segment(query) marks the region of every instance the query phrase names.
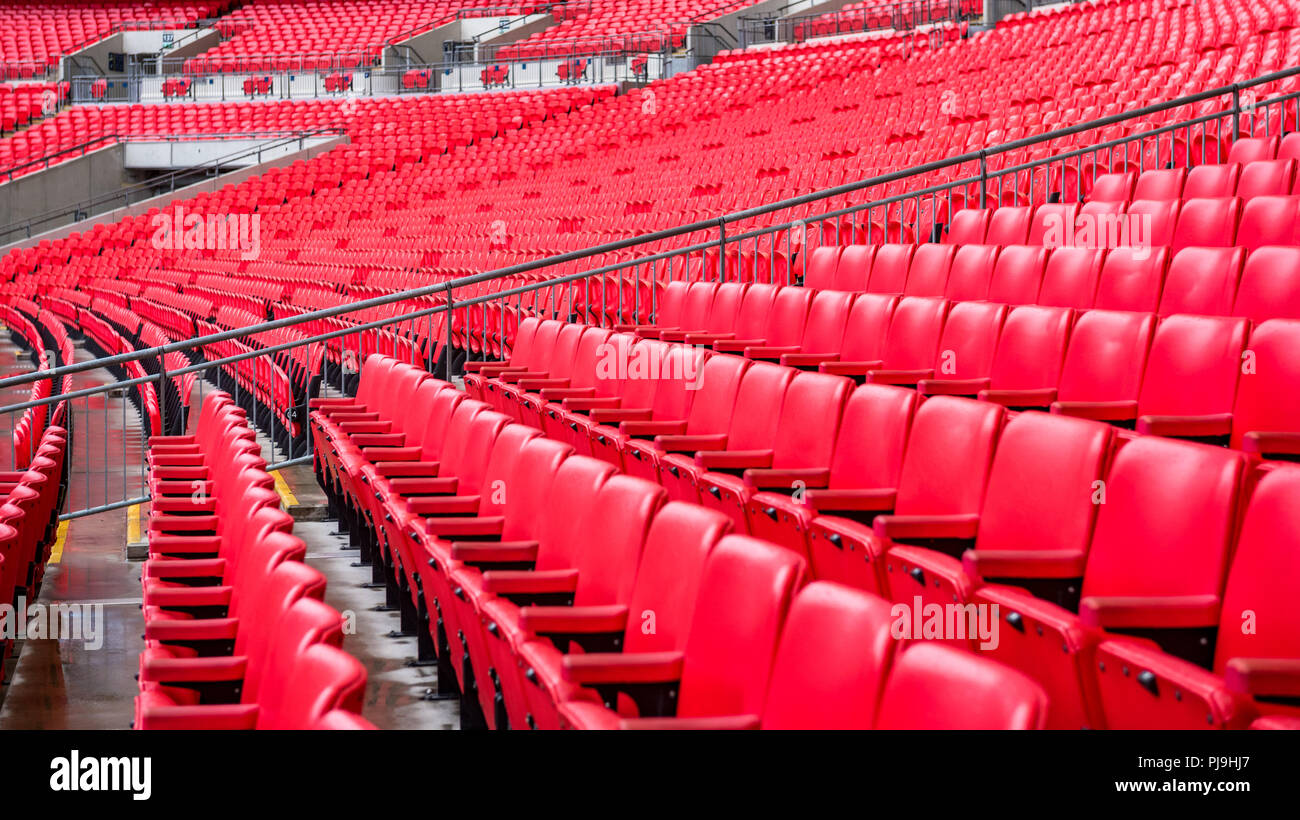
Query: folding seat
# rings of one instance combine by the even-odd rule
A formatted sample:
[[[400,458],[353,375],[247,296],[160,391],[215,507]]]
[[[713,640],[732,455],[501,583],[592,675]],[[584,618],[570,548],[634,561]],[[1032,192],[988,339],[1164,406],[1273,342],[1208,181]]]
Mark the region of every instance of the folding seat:
[[[1300,138],[1296,137],[1292,134],[1287,134],[1282,139],[1277,150],[1276,159],[1292,159],[1300,161]]]
[[[491,363],[476,365],[477,373],[467,374],[467,379],[473,376],[474,388],[466,387],[469,392],[476,393],[480,400],[501,409],[503,392],[506,385],[499,379],[507,374],[543,372],[555,348],[560,331],[570,324],[554,320],[544,320],[538,324],[530,343],[519,345],[508,363]]]
[[[1173,436],[1226,443],[1232,427],[1232,411],[1239,378],[1243,369],[1249,324],[1241,318],[1176,315],[1164,319],[1156,329],[1138,402],[1136,431],[1144,435]]]
[[[749,347],[797,345],[803,336],[814,290],[798,287],[780,287],[774,300],[761,336],[748,338],[734,337],[715,341],[712,346],[717,352],[743,354]],[[685,341],[692,344],[692,339],[689,335]]]
[[[846,326],[856,294],[839,291],[823,291],[817,293],[811,301],[802,337],[797,345],[763,345],[744,348],[745,358],[769,361],[778,361],[782,364],[792,365],[804,361],[809,361],[809,357],[821,357],[838,354],[841,350]]]
[[[1286,196],[1292,193],[1292,187],[1295,175],[1296,160],[1263,160],[1252,162],[1241,167],[1239,180],[1235,195],[1242,200],[1249,200],[1258,196]]]
[[[1275,318],[1300,318],[1300,247],[1259,247],[1248,254],[1230,315],[1245,317],[1256,323]]]
[[[1236,244],[1252,251],[1265,246],[1300,246],[1300,196],[1257,196],[1247,202],[1242,210],[1240,224],[1236,237]]]
[[[960,245],[977,244],[985,244],[990,218],[990,211],[986,209],[961,209],[952,214],[951,220],[943,239],[944,243]]]
[[[701,325],[687,329],[662,329],[656,334],[642,334],[668,342],[682,342],[690,333],[701,332],[707,334],[728,332],[734,330],[748,285],[737,283],[725,283],[718,285],[708,285],[714,288],[714,294],[708,308],[708,314]],[[687,310],[682,319],[683,327],[695,320],[692,310]],[[697,306],[691,305],[688,300],[688,308]]]
[[[1219,618],[1222,586],[1246,466],[1242,455],[1225,449],[1153,437],[1140,437],[1120,447],[1107,477],[1085,568],[1080,612],[1077,616],[1022,589],[990,584],[978,588],[971,598],[976,604],[997,605],[1004,624],[997,647],[980,651],[1030,675],[1047,690],[1055,709],[1087,720],[1086,727],[1105,728],[1097,697],[1092,655],[1103,630],[1125,634],[1138,641],[1158,641],[1162,647],[1183,657],[1212,655],[1212,631]]]
[[[868,372],[867,382],[874,384],[890,384],[914,387],[922,380],[940,377],[956,379],[986,378],[989,374],[1001,329],[1007,313],[1007,306],[989,302],[968,302],[953,304],[942,329],[936,358],[931,367],[910,370],[878,369]]]
[[[808,535],[812,520],[818,513],[850,516],[860,499],[871,500],[873,488],[896,486],[907,438],[919,398],[914,391],[887,386],[865,385],[855,389],[846,402],[827,467],[796,470],[748,470],[742,477],[748,494],[745,515],[751,534],[804,554],[809,554]],[[833,557],[821,558],[810,555],[815,567],[820,560],[831,561]],[[823,567],[828,576],[833,571]]]
[[[515,727],[527,726],[528,705],[516,658],[523,644],[538,635],[521,627],[523,617],[534,621],[548,612],[564,615],[625,606],[635,583],[637,566],[653,519],[668,500],[663,488],[630,476],[610,475],[596,490],[583,507],[565,510],[540,529],[536,557],[529,570],[520,571],[517,564],[494,569],[491,563],[483,564],[482,586],[486,594],[480,601],[480,639],[487,650],[486,658],[501,692],[500,706],[505,709],[505,719]],[[595,464],[581,458],[570,458],[561,469],[564,474],[581,470],[598,481],[605,473],[592,473]],[[550,497],[557,502],[571,498],[567,475],[558,475]],[[476,676],[487,674],[489,666],[475,663]],[[558,597],[565,597],[570,606],[558,605]],[[494,724],[501,725],[503,714],[496,714]],[[550,605],[536,605],[550,599]]]
[[[714,355],[708,358],[701,370],[686,412],[677,418],[658,417],[648,421],[635,420],[623,421],[619,426],[622,461],[626,472],[655,482],[659,482],[660,462],[665,453],[662,437],[685,435],[691,437],[724,435],[729,426],[743,376],[752,363],[739,357]]]
[[[888,542],[918,543],[958,555],[974,537],[987,477],[1005,413],[999,405],[950,397],[937,397],[923,403],[916,413],[896,487],[875,487],[852,499],[851,517],[824,513],[813,520],[809,539],[812,562],[822,580],[832,580],[886,595],[890,585],[882,560]],[[846,558],[848,551],[856,554],[851,562]]]
[[[943,298],[952,262],[957,249],[953,246],[928,243],[917,247],[912,259],[903,295]]]
[[[1182,199],[1211,198],[1224,198],[1236,196],[1238,181],[1241,170],[1237,165],[1224,164],[1222,165],[1199,165],[1189,171],[1182,195]]]
[[[630,436],[623,431],[623,424],[681,419],[689,415],[692,399],[699,388],[708,354],[701,349],[679,345],[660,346],[659,342],[646,341],[635,348],[637,357],[646,356],[655,364],[646,365],[649,378],[626,380],[622,397],[615,404],[604,402],[594,405],[581,416],[583,400],[566,401],[563,406],[568,418],[573,424],[574,447],[582,454],[592,455],[624,469],[623,453]]]
[[[846,346],[839,360],[823,362],[820,367],[821,372],[851,377],[860,382],[865,381],[873,370],[911,371],[930,367],[938,356],[938,345],[946,318],[952,303],[945,300],[920,297],[906,297],[899,300],[890,320],[879,359],[869,361],[856,359],[857,353],[848,346],[849,339],[857,331],[851,322],[846,330],[845,341]],[[854,353],[855,359],[846,358],[850,353]]]
[[[656,328],[664,329],[680,327],[681,318],[684,308],[686,295],[691,284],[687,281],[675,280],[668,283],[658,294],[657,303],[653,305],[651,318],[654,324],[646,325],[618,324],[613,329],[618,332],[638,332],[642,330],[652,331]]]
[[[987,232],[983,240],[985,244],[1004,246],[1026,244],[1028,237],[1033,208],[1029,206],[1001,207],[994,210],[990,218]]]
[[[1220,315],[1231,315],[1246,254],[1242,248],[1214,248],[1190,247],[1173,254],[1165,281],[1158,312],[1161,317],[1177,314]],[[1214,166],[1198,166],[1198,169]]]
[[[1277,153],[1279,141],[1277,137],[1259,137],[1257,138],[1242,138],[1233,142],[1228,152],[1227,163],[1234,165],[1245,165],[1260,161],[1273,160]]]
[[[1095,308],[1105,310],[1119,310],[1149,313],[1156,311],[1163,289],[1169,257],[1168,251],[1162,247],[1144,248],[1115,248],[1108,253],[1103,264],[1094,303]]]
[[[1135,182],[1135,175],[1129,171],[1119,173],[1110,173],[1099,175],[1093,183],[1088,199],[1092,202],[1121,202],[1125,203],[1134,198],[1132,195]]]
[[[1052,413],[1131,425],[1137,414],[1138,400],[1156,324],[1154,315],[1131,312],[1094,310],[1080,315],[1072,330],[1056,398],[1051,405]]]
[[[543,729],[560,728],[559,706],[576,699],[598,703],[593,692],[583,690],[565,674],[566,649],[580,649],[586,654],[617,659],[607,650],[616,648],[627,654],[681,652],[694,615],[705,561],[732,526],[725,516],[697,505],[669,502],[655,515],[645,541],[634,584],[626,605],[585,611],[547,607],[537,616],[521,612],[520,627],[539,636],[519,647],[519,667],[529,710],[523,725]],[[618,710],[635,717],[635,701],[623,695],[617,701]],[[755,543],[747,539],[739,542],[743,548]]]
[[[1218,198],[1214,199],[1189,199],[1182,202],[1171,247],[1174,251],[1190,246],[1225,247],[1234,245],[1241,212],[1241,200],[1234,198]]]
[[[824,246],[811,250],[806,259],[806,267],[801,284],[806,287],[821,289],[832,289],[836,270],[843,248],[836,246]]]
[[[680,347],[649,339],[632,345],[632,336],[616,333],[598,354],[595,361],[580,364],[579,368],[590,366],[591,375],[582,381],[594,381],[595,388],[544,389],[539,395],[547,403],[539,409],[543,430],[549,437],[570,443],[580,454],[591,455],[589,432],[599,423],[590,416],[596,409],[640,408],[648,413],[659,381],[672,375],[664,368],[681,358],[670,358],[670,352]]]
[[[1138,177],[1131,197],[1132,201],[1142,200],[1147,201],[1177,201],[1182,199],[1182,193],[1186,178],[1187,170],[1182,168],[1146,170]]]
[[[694,466],[699,473],[699,496],[704,506],[721,511],[731,518],[737,532],[749,532],[745,511],[753,493],[749,479],[760,474],[770,481],[775,473],[784,476],[787,482],[795,480],[809,470],[824,470],[831,461],[831,451],[840,422],[840,418],[854,385],[849,379],[818,373],[803,372],[796,375],[789,383],[782,400],[774,438],[755,449],[696,452]]]
[[[228,702],[241,696],[256,701],[264,670],[267,651],[285,613],[302,598],[323,599],[325,576],[297,560],[282,560],[265,577],[265,583],[249,584],[263,579],[257,575],[244,579],[246,584],[232,591],[228,617],[199,619],[181,618],[150,618],[145,625],[146,648],[141,654],[139,679],[142,692],[155,691],[177,703]],[[219,667],[227,669],[211,680],[200,676],[216,672]],[[189,685],[189,681],[207,681],[206,686]],[[262,568],[266,563],[250,556]]]
[[[510,359],[499,364],[486,361],[467,361],[464,365],[465,372],[463,381],[465,389],[471,398],[484,401],[483,386],[485,378],[499,369],[514,367],[522,367],[530,359],[532,346],[543,320],[533,316],[528,316],[518,323],[511,345]]]
[[[1028,730],[1045,728],[1049,712],[1049,699],[1043,688],[1021,672],[990,660],[939,644],[921,643],[897,654],[882,694],[875,728],[885,730],[929,729],[960,730]]]
[[[1035,407],[1046,408],[1054,400],[1074,318],[1073,311],[1063,308],[1050,308],[1030,305],[1011,308],[1004,322],[988,377],[964,379],[925,379],[918,383],[917,390],[926,395],[978,396],[982,400],[994,402],[1016,409]]]
[[[912,259],[917,246],[909,244],[887,244],[879,247],[875,254],[866,291],[871,293],[890,294],[900,294],[904,291]]]
[[[491,377],[487,384],[487,393],[495,409],[509,416],[516,421],[524,421],[519,406],[522,396],[528,389],[519,387],[518,383],[527,380],[558,379],[567,380],[572,372],[576,352],[583,336],[589,331],[603,332],[599,329],[572,323],[561,323],[552,346],[546,352],[534,347],[544,358],[537,370],[516,370],[502,371]],[[539,342],[542,333],[539,329]]]
[[[628,360],[630,350],[637,341],[635,336],[592,327],[582,334],[569,367],[553,370],[550,377],[539,379],[522,379],[515,384],[517,414],[521,422],[542,430],[553,437],[560,435],[560,431],[544,422],[552,420],[545,414],[548,409],[558,409],[558,403],[567,398],[613,397],[617,395],[623,381],[617,365]],[[610,364],[615,365],[610,373]]]
[[[1134,200],[1128,205],[1123,214],[1097,215],[1098,234],[1105,225],[1107,231],[1117,230],[1121,238],[1119,244],[1120,249],[1129,244],[1136,244],[1140,247],[1155,248],[1165,247],[1174,244],[1175,230],[1179,220],[1180,200]],[[1129,237],[1144,237],[1140,243],[1126,242],[1122,238],[1126,230]]]
[[[1251,335],[1248,348],[1253,357],[1249,369],[1243,368],[1233,412],[1231,446],[1269,458],[1300,460],[1300,395],[1296,351],[1300,349],[1300,320],[1274,319],[1259,323]]]
[[[960,302],[986,300],[997,258],[1001,248],[993,245],[972,244],[960,246],[954,257],[944,295],[947,299]]]
[[[710,345],[719,340],[739,338],[745,339],[761,337],[765,330],[776,299],[783,287],[769,284],[753,284],[745,287],[739,308],[731,327],[725,330],[700,330],[679,333],[673,332],[660,338],[666,341],[676,341],[692,345]],[[724,303],[729,296],[723,295]]]
[[[713,302],[719,287],[717,283],[707,282],[693,282],[688,286],[681,305],[680,315],[675,318],[675,325],[659,324],[652,326],[642,326],[635,329],[636,335],[646,338],[659,338],[663,330],[676,330],[686,332],[705,329]]]
[[[664,435],[656,437],[654,444],[662,454],[659,458],[659,480],[673,500],[700,502],[700,477],[706,470],[697,463],[698,453],[709,451],[716,460],[731,451],[751,451],[771,447],[774,442],[783,399],[797,371],[765,362],[757,362],[747,369],[741,378],[732,409],[724,427],[715,433]]]
[[[1294,502],[1300,487],[1300,467],[1288,465],[1266,472],[1251,495],[1219,607],[1217,594],[1200,606],[1213,608],[1218,628],[1212,651],[1213,665],[1207,669],[1144,644],[1117,637],[1099,643],[1095,667],[1102,710],[1109,728],[1244,728],[1259,712],[1298,717],[1300,712],[1293,701],[1300,660],[1300,620],[1289,594],[1300,577],[1300,550],[1277,548],[1279,544],[1294,545],[1300,534],[1300,510]],[[1179,609],[1189,611],[1196,602],[1187,601]],[[1159,605],[1159,599],[1139,603]]]
[[[998,256],[989,285],[988,300],[1010,305],[1033,304],[1037,301],[1048,253],[1045,248],[1021,245],[1004,247]]]
[[[617,729],[622,717],[665,717],[700,718],[761,713],[779,637],[796,592],[803,583],[806,562],[794,553],[752,538],[733,535],[722,538],[704,563],[695,604],[683,642],[668,652],[642,653],[625,646],[622,652],[586,652],[564,656],[562,669],[566,682],[589,688],[560,706],[561,725],[573,729]],[[636,702],[632,710],[623,699]]]
[[[137,705],[135,727],[139,729],[212,729],[244,730],[253,729],[304,729],[315,725],[325,714],[337,709],[354,713],[360,713],[366,682],[366,671],[360,662],[330,643],[310,635],[301,637],[283,628],[272,651],[267,673],[268,685],[261,688],[257,702],[206,706],[153,706],[147,703]],[[293,615],[312,607],[319,608],[322,628],[326,609],[338,623],[338,613],[318,601],[304,600],[295,605]]]
[[[1093,308],[1104,255],[1103,251],[1077,247],[1060,247],[1053,250],[1049,256],[1044,270],[1042,284],[1039,291],[1037,303],[1044,306],[1054,306],[1078,309]]]
[[[1032,220],[1027,244],[1034,246],[1062,247],[1064,240],[1072,231],[1078,211],[1078,205],[1074,203],[1054,203],[1039,205],[1035,210]]]
[[[845,247],[837,265],[831,287],[836,290],[855,292],[863,292],[867,291],[873,263],[880,245],[852,245]]]
[[[429,618],[427,625],[435,646],[439,664],[440,686],[462,694],[462,708],[469,711],[485,705],[484,718],[494,720],[496,692],[478,620],[478,601],[484,596],[480,566],[486,563],[535,561],[543,526],[572,527],[577,517],[552,505],[552,489],[559,480],[559,470],[573,453],[572,447],[544,438],[532,439],[520,449],[514,461],[506,495],[480,499],[478,515],[451,515],[416,519],[407,535],[413,542],[418,583]],[[611,466],[583,458],[564,478],[573,499],[586,492],[588,499],[613,471]]]

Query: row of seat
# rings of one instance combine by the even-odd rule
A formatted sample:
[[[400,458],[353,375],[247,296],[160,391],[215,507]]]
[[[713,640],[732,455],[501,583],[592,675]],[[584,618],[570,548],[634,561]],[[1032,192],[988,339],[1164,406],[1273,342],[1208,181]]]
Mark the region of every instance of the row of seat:
[[[726,720],[726,727],[811,728],[1037,728],[1045,722],[1047,704],[1037,685],[1001,666],[939,646],[896,649],[885,602],[837,584],[805,584],[807,559],[770,543],[736,534],[724,514],[670,499],[663,487],[619,472],[496,412],[428,374],[392,360],[374,356],[366,362],[357,398],[318,402],[311,422],[321,441],[317,473],[349,529],[363,529],[381,553],[372,556],[401,596],[404,628],[419,629],[420,644],[438,657],[440,686],[458,683],[466,722],[476,706],[484,723],[495,728],[599,728],[659,726],[659,718]],[[850,645],[851,666],[817,649],[837,641]]]
[[[371,728],[360,716],[367,674],[359,662],[342,650],[342,617],[324,602],[325,577],[302,562],[306,545],[292,534],[292,518],[280,508],[280,499],[245,414],[225,393],[213,392],[204,399],[193,436],[155,437],[149,449],[149,555],[142,572],[145,646],[140,658],[134,726],[140,729],[260,729]]]
[[[1095,200],[1085,203],[1052,203],[1035,206],[1008,206],[993,208],[967,208],[955,211],[941,239],[948,244],[1031,245],[1058,247],[1078,242],[1092,248],[1169,248],[1174,251],[1191,246],[1220,247],[1239,246],[1251,250],[1270,245],[1292,246],[1300,243],[1296,227],[1300,198],[1287,192],[1280,195],[1262,194],[1246,199],[1231,195],[1178,199]],[[887,233],[878,224],[869,238],[867,225],[839,228],[829,223],[823,228],[831,244],[914,241],[905,225]],[[1233,166],[1204,166],[1225,169]]]
[[[1153,314],[1024,306],[1012,308],[992,303],[954,303],[923,297],[893,297],[782,287],[774,297],[757,284],[745,292],[770,301],[777,320],[747,339],[706,326],[691,330],[643,326],[637,333],[666,342],[709,345],[714,353],[732,354],[715,363],[698,351],[675,351],[668,345],[632,346],[635,339],[604,329],[529,318],[520,324],[514,352],[508,364],[467,362],[466,390],[519,420],[564,437],[576,436],[582,449],[630,470],[629,457],[658,470],[658,458],[618,428],[620,423],[645,421],[605,412],[625,385],[637,391],[635,407],[676,412],[671,418],[690,422],[691,432],[722,433],[733,420],[726,413],[730,399],[721,393],[722,407],[700,406],[705,387],[662,389],[668,382],[636,373],[661,369],[698,376],[712,367],[739,376],[749,363],[775,363],[791,369],[849,377],[857,381],[911,387],[921,394],[975,397],[1015,409],[1036,408],[1058,414],[1103,421],[1141,433],[1210,441],[1275,459],[1291,459],[1297,451],[1296,345],[1300,342],[1300,320],[1268,320],[1252,329],[1246,319],[1177,315],[1158,320]]]
[[[1171,254],[1167,249],[1057,247],[919,244],[813,248],[802,265],[802,284],[815,289],[935,297],[958,301],[990,301],[1014,305],[1029,304],[1080,309],[1101,309],[1157,313],[1162,317],[1179,313],[1219,316],[1242,316],[1256,322],[1274,318],[1300,318],[1300,247],[1267,246],[1248,253],[1242,248],[1188,247]],[[677,311],[687,284],[670,283],[659,297],[660,310]]]

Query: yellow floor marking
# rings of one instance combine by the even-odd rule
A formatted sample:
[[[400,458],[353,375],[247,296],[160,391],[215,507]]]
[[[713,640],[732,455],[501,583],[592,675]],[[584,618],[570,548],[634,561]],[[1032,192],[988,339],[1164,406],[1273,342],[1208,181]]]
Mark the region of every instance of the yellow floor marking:
[[[278,470],[273,470],[271,474],[275,482],[276,489],[280,496],[284,507],[287,508],[299,505],[298,501],[286,482]]]
[[[50,558],[48,563],[52,564],[59,563],[63,552],[70,523],[69,521],[63,521],[58,524],[56,541],[51,550]]]
[[[140,504],[128,506],[127,517],[127,544],[135,544],[141,542],[140,515]]]

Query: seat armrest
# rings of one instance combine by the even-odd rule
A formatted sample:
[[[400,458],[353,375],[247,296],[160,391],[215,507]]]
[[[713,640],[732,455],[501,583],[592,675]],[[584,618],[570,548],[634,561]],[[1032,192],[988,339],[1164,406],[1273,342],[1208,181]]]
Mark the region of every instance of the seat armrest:
[[[980,400],[996,403],[1008,407],[1049,407],[1056,398],[1057,392],[1056,388],[1039,388],[1037,389],[984,389],[979,391],[978,396]]]
[[[1083,550],[1016,550],[974,549],[965,551],[962,557],[964,569],[972,577],[996,578],[1083,578],[1087,555]]]
[[[873,530],[877,537],[894,541],[905,540],[936,539],[975,539],[980,519],[978,514],[953,514],[951,515],[888,515],[878,516],[873,522]]]
[[[888,512],[893,510],[896,502],[897,492],[896,488],[881,488],[877,489],[812,489],[805,492],[803,498],[803,505],[819,513],[848,512]]]
[[[793,491],[797,482],[804,488],[824,488],[829,481],[830,473],[829,468],[808,468],[782,469],[762,468],[760,469],[746,469],[742,476],[745,486],[752,490],[768,489]]]
[[[1080,620],[1086,626],[1107,629],[1142,628],[1180,628],[1217,626],[1222,599],[1214,594],[1179,596],[1090,596],[1082,599],[1079,611]]]
[[[453,542],[450,546],[450,555],[453,560],[471,564],[492,563],[532,563],[536,561],[539,544],[535,541],[482,543],[478,542]]]
[[[883,366],[883,361],[878,360],[870,361],[846,361],[836,360],[822,363],[818,368],[820,372],[835,375],[865,378],[869,372]]]
[[[1176,416],[1146,415],[1139,417],[1137,424],[1137,432],[1144,435],[1156,435],[1170,437],[1204,437],[1227,436],[1231,434],[1232,422],[1232,413],[1199,415],[1195,416]]]
[[[1242,449],[1247,452],[1257,453],[1266,457],[1287,456],[1300,456],[1300,432],[1267,432],[1251,431],[1244,435],[1242,441]]]
[[[915,385],[922,381],[933,377],[934,373],[933,369],[900,370],[896,369],[879,369],[870,371],[867,375],[867,382],[873,384],[898,385]]]
[[[235,681],[244,680],[247,660],[244,656],[218,657],[157,658],[146,660],[141,673],[141,679],[165,684]]]
[[[583,634],[622,633],[626,628],[628,617],[628,608],[622,605],[572,607],[554,606],[530,606],[521,608],[519,612],[519,624],[522,629],[535,635],[556,634]]]
[[[621,720],[619,726],[620,730],[650,731],[657,730],[707,731],[730,731],[757,730],[761,728],[760,717],[753,715],[685,718],[638,718]]]
[[[564,656],[563,662],[563,676],[566,681],[582,685],[656,683],[665,683],[680,680],[683,667],[683,655],[679,652],[655,652],[651,653],[589,653]]]
[[[684,433],[687,424],[685,420],[632,420],[620,422],[619,432],[630,437],[647,438],[665,435],[676,435]]]
[[[1052,402],[1050,411],[1055,414],[1106,422],[1131,420],[1137,418],[1138,406],[1135,400],[1100,401],[1059,401]]]
[[[557,569],[555,570],[535,571],[489,570],[482,575],[482,583],[484,591],[498,595],[571,593],[576,590],[579,574],[577,569]]]
[[[175,706],[144,708],[136,728],[147,730],[253,730],[256,726],[258,707],[253,704],[223,704],[217,705]]]
[[[1300,660],[1287,658],[1238,658],[1228,661],[1224,673],[1225,684],[1232,691],[1258,698],[1300,698]]]
[[[695,464],[704,470],[725,471],[745,470],[751,468],[765,468],[771,464],[774,454],[773,450],[745,450],[727,451],[704,451],[695,453]]]
[[[657,436],[654,440],[656,447],[666,452],[672,452],[693,453],[708,450],[716,451],[725,449],[727,438],[727,434],[698,434],[696,435],[665,435]]]

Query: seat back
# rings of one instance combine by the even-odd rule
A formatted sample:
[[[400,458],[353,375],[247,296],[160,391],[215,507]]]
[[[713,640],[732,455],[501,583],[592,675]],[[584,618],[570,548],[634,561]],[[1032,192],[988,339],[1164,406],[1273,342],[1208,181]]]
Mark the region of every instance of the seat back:
[[[929,398],[917,409],[899,478],[895,512],[900,515],[974,514],[979,512],[992,460],[1005,414],[1004,408],[995,404],[945,396]]]
[[[1281,247],[1272,246],[1255,249],[1247,256],[1234,302],[1231,315],[1244,317],[1256,323],[1275,318],[1300,319],[1300,247]]]
[[[580,542],[575,563],[579,573],[574,606],[589,606],[626,603],[631,595],[638,566],[653,519],[669,499],[663,488],[642,479],[624,475],[611,475],[579,515],[582,520],[575,532]],[[618,526],[610,527],[609,522],[618,522]]]
[[[1159,324],[1154,337],[1139,398],[1139,414],[1144,415],[1206,415],[1231,413],[1233,406],[1249,325],[1241,318],[1176,315],[1165,319]]]
[[[900,299],[894,312],[885,339],[882,359],[885,368],[907,370],[925,369],[931,366],[937,357],[939,342],[947,315],[952,303],[945,300],[922,297],[905,297]]]
[[[1092,310],[1082,314],[1076,322],[1071,333],[1059,382],[1057,397],[1061,402],[1094,402],[1137,401],[1156,324],[1153,314],[1114,311]]]
[[[1246,254],[1242,248],[1214,248],[1190,247],[1178,251],[1171,260],[1160,300],[1158,312],[1162,317],[1180,313],[1207,315],[1230,315]],[[1218,166],[1198,166],[1196,170]]]
[[[1236,235],[1236,244],[1252,251],[1265,246],[1300,246],[1300,196],[1257,196],[1247,202],[1241,213],[1240,227]]]
[[[905,295],[943,298],[945,292],[952,262],[958,248],[952,245],[927,243],[918,246],[912,258],[904,290]]]
[[[1300,358],[1295,354],[1300,348],[1300,320],[1272,319],[1257,326],[1250,338],[1249,349],[1253,356],[1253,366],[1240,377],[1233,414],[1232,447],[1241,449],[1250,433],[1300,433]],[[1270,452],[1265,446],[1262,452]]]
[[[853,388],[853,381],[843,377],[811,372],[800,372],[790,381],[781,404],[775,439],[772,445],[774,451],[772,464],[773,468],[824,467],[830,464],[833,446],[843,410]]]
[[[843,248],[836,246],[825,246],[813,249],[808,255],[806,263],[807,267],[803,279],[803,286],[816,289],[833,289],[836,271]]]
[[[880,597],[825,580],[808,584],[797,594],[789,610],[774,661],[761,721],[764,729],[869,729],[874,727],[877,707],[899,643],[890,634],[894,618],[890,604]]]
[[[832,289],[860,293],[867,291],[874,259],[880,245],[852,245],[844,248],[839,260],[832,283]]]
[[[796,287],[781,287],[777,293],[763,333],[760,337],[769,345],[788,346],[798,346],[803,336],[807,321],[813,293],[811,289]]]
[[[568,569],[577,565],[579,556],[590,533],[581,527],[589,521],[573,512],[590,506],[607,481],[619,471],[607,462],[575,454],[560,463],[551,481],[544,514],[533,523],[539,544],[535,565],[536,570]]]
[[[748,287],[745,292],[731,332],[735,334],[736,338],[744,339],[761,338],[766,328],[771,311],[779,290],[779,286],[768,284],[756,284]]]
[[[731,332],[735,326],[748,285],[737,283],[724,283],[718,286],[703,327],[706,331],[716,333]]]
[[[1219,198],[1189,199],[1183,201],[1171,246],[1174,251],[1190,246],[1225,247],[1232,246],[1236,239],[1238,222],[1241,216],[1241,200],[1234,198]]]
[[[729,426],[742,380],[751,363],[739,357],[714,355],[709,357],[701,370],[698,384],[690,401],[690,413],[687,418],[686,433],[693,435],[725,432]]]
[[[545,522],[549,518],[551,489],[559,468],[574,452],[571,446],[543,437],[530,440],[522,449],[515,464],[514,474],[506,487],[507,491],[501,540],[536,540],[540,522]]]
[[[912,259],[917,247],[911,244],[887,244],[879,247],[875,254],[867,287],[867,292],[883,294],[900,294],[904,291]]]
[[[331,645],[317,644],[307,648],[299,658],[285,684],[286,696],[278,701],[273,711],[267,705],[259,708],[258,729],[307,729],[316,726],[328,714],[338,711],[359,715],[362,709],[367,678],[366,670],[359,661],[347,653]]]
[[[962,209],[953,213],[946,233],[943,242],[960,245],[979,244],[984,243],[990,216],[990,211],[986,209]]]
[[[919,642],[897,655],[885,685],[876,720],[876,729],[917,729],[1020,730],[1045,728],[1049,699],[1041,686],[1020,672],[993,660],[938,643]]]
[[[935,378],[946,379],[984,378],[989,375],[1001,331],[1008,308],[1004,305],[988,302],[966,302],[953,305],[947,317],[940,340],[938,356],[934,364]]]
[[[1097,309],[1133,311],[1148,313],[1156,311],[1163,290],[1168,260],[1168,254],[1165,248],[1116,248],[1107,255],[1102,267],[1094,304]]]
[[[840,359],[844,361],[875,361],[883,358],[886,339],[899,298],[891,295],[873,294],[861,294],[852,304],[846,322],[840,350]]]
[[[1018,206],[1014,207],[1000,207],[993,210],[983,242],[987,244],[1003,246],[1023,245],[1027,242],[1033,208],[1027,206]]]
[[[945,291],[945,298],[955,301],[976,301],[986,299],[998,255],[1001,249],[999,246],[974,244],[959,247],[954,257]]]
[[[1098,250],[1079,247],[1058,247],[1052,251],[1047,261],[1037,301],[1039,305],[1084,309],[1093,307],[1095,300],[1104,252]]]
[[[1033,304],[1037,301],[1047,257],[1047,250],[1041,247],[1019,245],[1004,247],[997,257],[987,295],[988,300],[1010,305]]]
[[[1213,610],[1210,623],[1182,622],[1181,626],[1208,626],[1217,621],[1219,601],[1237,514],[1238,497],[1245,469],[1241,454],[1226,449],[1146,435],[1121,446],[1105,482],[1105,504],[1101,504],[1084,577],[1082,607],[1089,607],[1089,596],[1191,596],[1203,603],[1202,612]]]
[[[866,384],[855,389],[846,403],[830,464],[829,486],[833,488],[875,489],[897,486],[912,422],[919,403],[917,391],[900,387]]]
[[[727,450],[767,449],[774,445],[783,399],[796,372],[792,369],[765,362],[757,362],[748,368],[741,380],[727,428]]]
[[[1052,388],[1058,385],[1073,321],[1073,311],[1063,308],[1027,305],[1011,308],[1004,323],[990,373],[991,385],[994,389],[1021,390]]]
[[[731,530],[731,521],[726,515],[689,502],[669,502],[661,508],[650,526],[629,604],[629,617],[624,636],[623,652],[682,651],[694,612],[700,580],[706,559],[720,539]]]
[[[1181,200],[1187,171],[1181,167],[1173,169],[1158,169],[1145,171],[1138,176],[1131,198],[1132,200],[1171,201]]]
[[[856,294],[838,291],[821,291],[812,299],[800,346],[801,353],[840,353],[846,326],[851,308]]]
[[[683,671],[676,716],[691,717],[761,714],[777,645],[792,599],[804,580],[805,560],[794,552],[760,540],[740,535],[723,536],[706,559],[699,584],[698,597],[684,649]]]

